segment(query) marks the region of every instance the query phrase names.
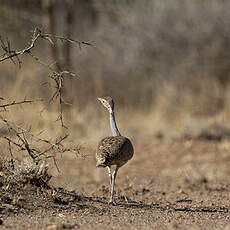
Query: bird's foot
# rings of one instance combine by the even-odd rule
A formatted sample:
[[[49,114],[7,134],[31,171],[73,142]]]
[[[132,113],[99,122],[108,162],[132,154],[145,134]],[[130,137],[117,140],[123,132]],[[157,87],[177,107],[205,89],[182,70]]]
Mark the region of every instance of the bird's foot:
[[[110,199],[108,203],[110,205],[116,206],[117,204],[114,200]]]

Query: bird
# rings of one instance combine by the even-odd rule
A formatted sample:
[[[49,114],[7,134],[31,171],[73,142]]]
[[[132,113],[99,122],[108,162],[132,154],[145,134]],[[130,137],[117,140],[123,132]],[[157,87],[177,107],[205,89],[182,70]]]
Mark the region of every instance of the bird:
[[[104,138],[99,142],[96,153],[96,167],[107,167],[110,180],[111,189],[110,198],[108,204],[116,205],[114,198],[114,190],[116,177],[119,169],[125,164],[132,158],[134,153],[134,149],[132,144],[130,140],[126,137],[122,136],[117,126],[115,118],[114,109],[114,104],[115,106],[114,100],[109,96],[101,98],[97,98],[108,111],[110,118],[110,124],[113,136],[109,136]],[[115,165],[115,169],[113,173],[111,170],[111,166]]]

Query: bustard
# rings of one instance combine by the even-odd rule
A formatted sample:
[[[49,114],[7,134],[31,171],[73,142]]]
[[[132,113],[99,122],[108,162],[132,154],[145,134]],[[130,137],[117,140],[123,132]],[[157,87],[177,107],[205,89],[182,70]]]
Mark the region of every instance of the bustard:
[[[119,169],[122,166],[126,163],[132,158],[134,151],[133,146],[131,142],[127,137],[121,136],[116,124],[114,112],[114,102],[112,98],[110,97],[105,97],[103,98],[98,98],[98,99],[102,104],[109,112],[110,116],[110,124],[113,135],[113,136],[106,137],[101,140],[98,145],[96,155],[96,162],[97,160],[96,166],[99,167],[107,167],[110,180],[111,188],[111,193],[110,197],[109,204],[116,204],[114,200],[114,189],[116,176]],[[111,170],[111,166],[113,165],[117,166],[112,174]]]

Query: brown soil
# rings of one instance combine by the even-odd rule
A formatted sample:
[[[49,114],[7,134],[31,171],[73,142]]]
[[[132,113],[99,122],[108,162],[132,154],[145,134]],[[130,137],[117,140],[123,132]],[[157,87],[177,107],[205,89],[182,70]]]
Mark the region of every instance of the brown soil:
[[[106,169],[95,169],[94,147],[85,148],[85,153],[90,155],[85,159],[78,159],[71,155],[64,155],[57,161],[62,174],[58,174],[56,168],[51,169],[52,178],[49,185],[56,189],[38,188],[32,185],[18,186],[8,188],[1,185],[1,202],[0,213],[2,222],[1,229],[196,229],[230,229],[230,156],[229,149],[230,145],[228,141],[220,142],[193,140],[184,140],[167,142],[150,140],[135,144],[135,157],[118,171],[116,195],[117,206],[108,205],[109,189],[109,182]]]

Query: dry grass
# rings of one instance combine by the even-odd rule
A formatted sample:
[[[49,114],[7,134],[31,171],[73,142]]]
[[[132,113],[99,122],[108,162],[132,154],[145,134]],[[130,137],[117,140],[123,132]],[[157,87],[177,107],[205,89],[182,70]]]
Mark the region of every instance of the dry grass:
[[[36,163],[31,160],[32,159],[25,158],[21,161],[17,161],[14,159],[10,159],[5,157],[1,157],[0,162],[1,187],[5,187],[5,188],[17,185],[22,186],[20,185],[30,184],[34,185],[38,187],[45,187],[45,189],[48,185],[48,181],[52,178],[48,174],[49,165],[44,162]]]

